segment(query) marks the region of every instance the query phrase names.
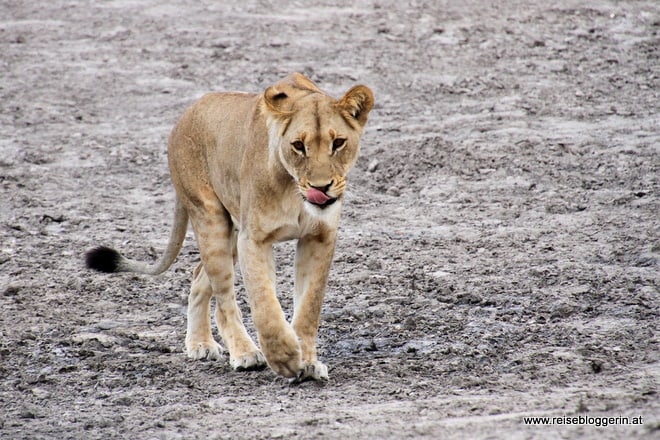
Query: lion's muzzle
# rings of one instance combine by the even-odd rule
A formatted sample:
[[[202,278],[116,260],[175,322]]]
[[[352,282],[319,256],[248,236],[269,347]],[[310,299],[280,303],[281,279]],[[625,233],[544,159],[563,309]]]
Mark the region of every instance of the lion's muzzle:
[[[336,197],[331,197],[324,191],[315,187],[311,187],[306,191],[305,195],[305,199],[309,202],[320,207],[325,207],[330,205],[334,203],[337,199]]]

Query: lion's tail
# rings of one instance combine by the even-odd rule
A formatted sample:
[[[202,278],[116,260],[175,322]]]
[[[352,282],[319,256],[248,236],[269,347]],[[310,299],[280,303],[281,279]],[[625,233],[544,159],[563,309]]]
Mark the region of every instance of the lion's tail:
[[[177,198],[174,214],[174,221],[167,249],[158,261],[152,265],[142,262],[129,259],[124,257],[116,250],[103,246],[98,247],[91,250],[86,253],[86,265],[88,268],[107,273],[122,272],[133,272],[154,275],[162,273],[168,269],[175,260],[180,251],[185,238],[188,224],[188,213],[181,203]]]

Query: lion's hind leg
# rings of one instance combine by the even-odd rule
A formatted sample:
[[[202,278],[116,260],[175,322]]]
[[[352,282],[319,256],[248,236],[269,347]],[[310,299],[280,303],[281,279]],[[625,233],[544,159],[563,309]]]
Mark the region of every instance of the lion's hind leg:
[[[230,354],[230,365],[237,370],[247,370],[260,368],[266,365],[264,357],[247,332],[242,321],[242,315],[237,303],[234,288],[235,234],[228,216],[216,215],[204,215],[197,219],[193,214],[193,223],[203,262],[193,284],[198,289],[205,292],[210,302],[211,295],[215,300],[215,319],[223,342]],[[205,316],[189,314],[189,333],[191,328],[190,318],[197,319],[203,328],[208,320],[210,327],[210,311],[207,303]]]
[[[198,360],[205,359],[218,360],[222,358],[222,349],[212,336],[210,313],[210,304],[212,293],[212,289],[201,262],[194,270],[192,283],[188,301],[187,323],[186,346],[186,351],[189,358]]]

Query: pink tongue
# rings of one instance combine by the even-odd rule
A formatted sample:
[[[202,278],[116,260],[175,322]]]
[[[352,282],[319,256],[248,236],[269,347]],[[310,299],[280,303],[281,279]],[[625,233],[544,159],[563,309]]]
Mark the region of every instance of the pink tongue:
[[[317,204],[321,205],[327,202],[330,198],[320,190],[312,188],[310,188],[307,192],[306,198],[311,202]]]

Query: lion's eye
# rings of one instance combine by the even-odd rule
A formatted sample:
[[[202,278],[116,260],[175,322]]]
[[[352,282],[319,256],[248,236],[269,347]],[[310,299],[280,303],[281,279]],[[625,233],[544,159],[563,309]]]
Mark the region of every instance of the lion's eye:
[[[333,151],[337,151],[341,149],[345,145],[346,141],[347,140],[342,138],[338,138],[334,140],[332,146]]]
[[[293,149],[302,154],[305,154],[305,146],[303,142],[301,141],[295,141],[291,144],[293,148]]]

